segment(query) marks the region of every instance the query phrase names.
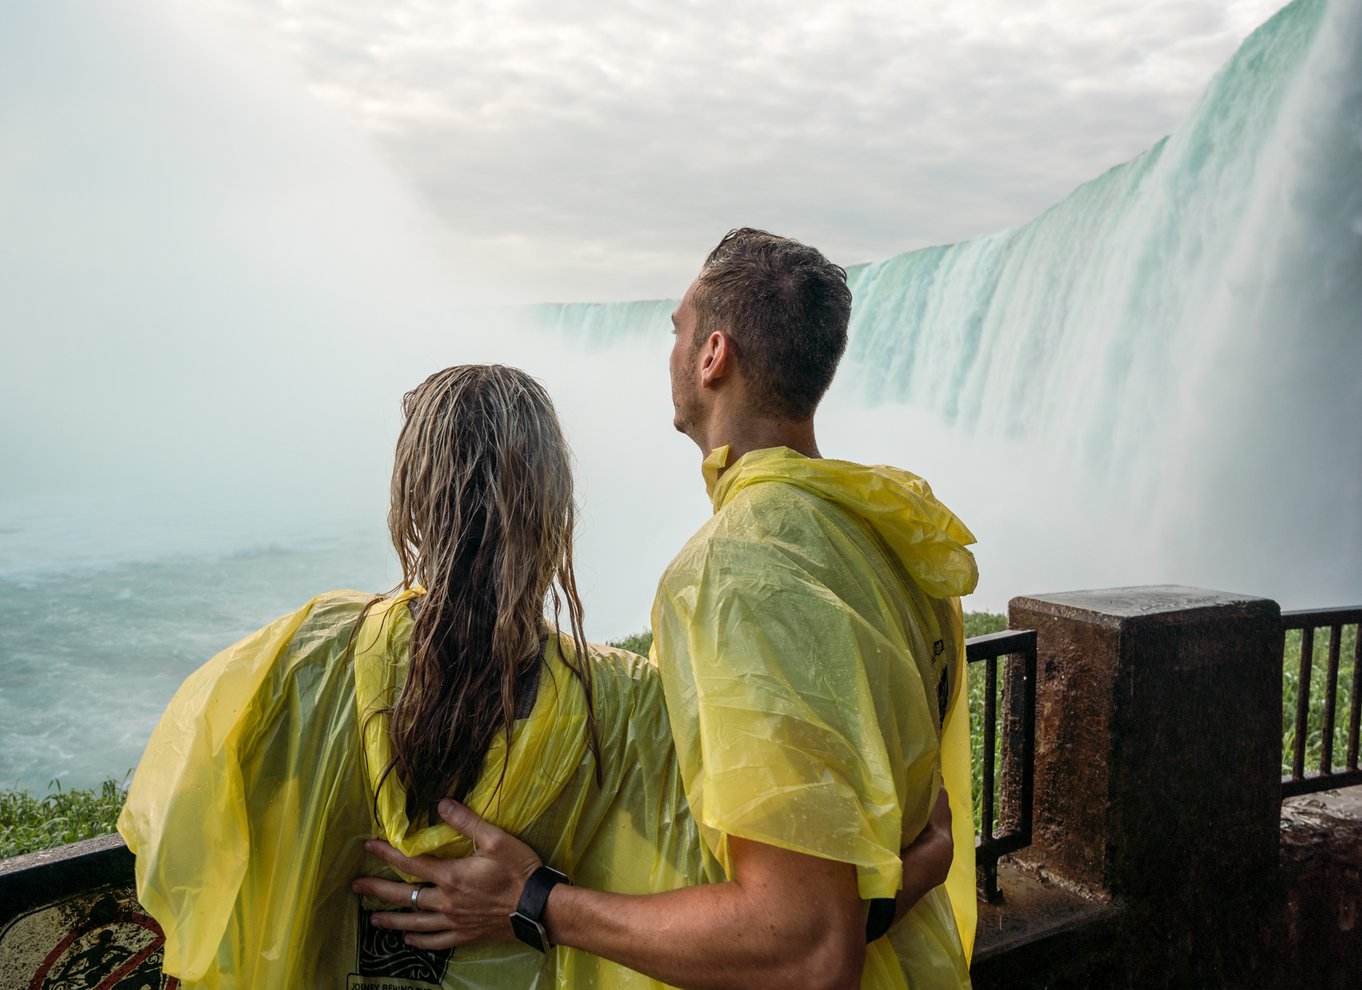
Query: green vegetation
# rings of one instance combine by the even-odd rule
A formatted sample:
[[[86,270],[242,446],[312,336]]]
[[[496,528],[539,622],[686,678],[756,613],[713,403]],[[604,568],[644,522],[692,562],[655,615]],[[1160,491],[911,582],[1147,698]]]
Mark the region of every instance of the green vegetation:
[[[986,681],[981,665],[969,665],[967,685],[970,715],[971,772],[973,816],[976,832],[980,830],[984,743],[983,720]],[[1007,630],[1007,617],[1001,614],[980,612],[964,614],[965,636],[969,638]],[[995,766],[999,772],[994,779],[1001,780],[1002,752],[1000,733],[995,740],[994,754]],[[995,703],[1000,711],[1002,678],[998,677],[999,688]],[[997,803],[995,799],[994,821],[997,825]]]
[[[1316,629],[1313,636],[1305,758],[1306,773],[1318,772],[1322,762],[1324,703],[1328,677],[1329,629]],[[1348,730],[1350,718],[1358,626],[1343,627],[1340,645],[1334,722],[1332,767],[1336,770],[1345,763]],[[1282,775],[1290,774],[1296,739],[1296,712],[1299,695],[1300,666],[1302,634],[1298,629],[1286,632],[1284,648],[1283,683],[1283,740]]]
[[[126,787],[110,778],[97,789],[64,791],[56,780],[47,796],[35,797],[24,790],[0,791],[0,859],[110,833],[126,796]],[[1318,630],[1313,643],[1309,715],[1305,762],[1307,772],[1317,772],[1321,765],[1323,710],[1329,647],[1329,631]],[[1345,627],[1341,640],[1334,734],[1334,767],[1344,763],[1351,702],[1357,626]],[[1295,738],[1295,712],[1299,689],[1300,632],[1287,633],[1283,677],[1283,774],[1289,773]],[[975,826],[979,827],[983,742],[984,675],[981,667],[974,664],[968,686],[971,721],[971,745]],[[964,614],[967,638],[1006,630],[1006,615],[976,612]],[[648,630],[612,641],[608,644],[647,656],[653,638]],[[1001,769],[1001,739],[995,745],[995,764]],[[1001,676],[997,703],[1001,706]]]
[[[97,790],[62,790],[60,781],[53,781],[48,795],[36,797],[23,790],[0,791],[0,859],[74,842],[113,832],[117,818],[127,794],[126,788],[117,781],[108,778]]]
[[[1007,616],[999,613],[977,612],[966,612],[963,617],[964,621],[964,634],[967,639],[1003,631],[1008,628],[1008,621]]]
[[[608,641],[607,645],[627,650],[641,656],[648,656],[654,638],[650,629],[615,640]]]

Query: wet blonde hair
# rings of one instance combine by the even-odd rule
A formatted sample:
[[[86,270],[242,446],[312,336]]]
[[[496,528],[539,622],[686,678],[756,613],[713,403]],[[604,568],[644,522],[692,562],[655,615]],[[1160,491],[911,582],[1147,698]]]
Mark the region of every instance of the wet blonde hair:
[[[559,637],[562,657],[585,693],[592,713],[592,686],[582,627],[582,609],[572,565],[575,508],[569,451],[551,401],[541,384],[520,370],[496,365],[465,365],[439,371],[403,397],[404,423],[396,447],[388,522],[405,586],[426,589],[414,618],[407,678],[389,718],[396,771],[407,790],[409,814],[433,813],[434,805],[444,796],[463,797],[478,778],[494,733],[504,732],[508,743],[520,706],[536,688],[547,636]],[[599,774],[599,748],[593,714],[586,727]],[[559,618],[566,609],[569,643],[564,643]],[[544,617],[551,604],[552,626]]]

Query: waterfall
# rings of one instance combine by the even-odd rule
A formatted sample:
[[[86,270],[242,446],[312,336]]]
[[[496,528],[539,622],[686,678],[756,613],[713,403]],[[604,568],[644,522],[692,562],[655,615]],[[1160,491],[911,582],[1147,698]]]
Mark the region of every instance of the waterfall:
[[[1077,585],[1169,581],[1266,594],[1293,605],[1362,600],[1362,5],[1352,0],[1296,0],[1256,31],[1217,75],[1185,124],[1143,154],[1085,184],[1033,221],[978,240],[920,250],[848,269],[855,300],[848,353],[824,415],[888,437],[917,436],[904,452],[942,444],[939,473],[969,475],[958,498],[980,537],[981,560],[1005,580],[982,583],[992,606],[1011,594]],[[663,333],[673,302],[540,307],[532,316],[543,330],[599,350],[630,337]],[[979,459],[997,456],[996,472],[980,468]]]

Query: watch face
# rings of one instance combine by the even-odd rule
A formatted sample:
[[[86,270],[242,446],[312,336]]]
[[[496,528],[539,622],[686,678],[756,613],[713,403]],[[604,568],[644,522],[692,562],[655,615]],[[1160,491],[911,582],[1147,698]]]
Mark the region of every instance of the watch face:
[[[544,930],[539,923],[517,912],[510,916],[510,920],[514,933],[519,940],[541,952],[546,952],[549,943]]]

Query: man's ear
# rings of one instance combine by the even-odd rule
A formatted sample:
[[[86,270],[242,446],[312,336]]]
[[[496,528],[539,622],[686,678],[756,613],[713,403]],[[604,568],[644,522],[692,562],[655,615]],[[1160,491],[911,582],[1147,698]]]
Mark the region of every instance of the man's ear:
[[[700,384],[705,387],[712,387],[731,375],[736,365],[736,353],[731,339],[721,331],[713,331],[702,344],[702,357],[699,375]]]

